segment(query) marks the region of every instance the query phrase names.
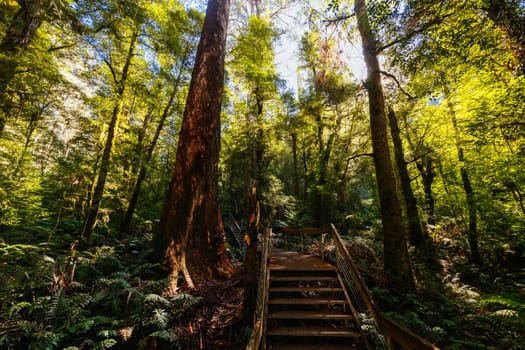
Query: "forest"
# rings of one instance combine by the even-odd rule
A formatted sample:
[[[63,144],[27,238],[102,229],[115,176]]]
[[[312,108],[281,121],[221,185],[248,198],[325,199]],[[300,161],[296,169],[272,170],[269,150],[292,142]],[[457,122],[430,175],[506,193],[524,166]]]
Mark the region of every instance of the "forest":
[[[272,228],[272,243],[280,248],[320,254],[324,246],[314,239],[283,239],[286,228],[328,229],[332,223],[342,235],[377,305],[387,316],[442,349],[525,349],[525,1],[519,0],[0,0],[0,349],[244,349],[253,331],[252,314],[257,293],[249,285],[257,282],[257,242],[264,228]],[[232,218],[245,225],[244,243],[236,242],[229,229]]]

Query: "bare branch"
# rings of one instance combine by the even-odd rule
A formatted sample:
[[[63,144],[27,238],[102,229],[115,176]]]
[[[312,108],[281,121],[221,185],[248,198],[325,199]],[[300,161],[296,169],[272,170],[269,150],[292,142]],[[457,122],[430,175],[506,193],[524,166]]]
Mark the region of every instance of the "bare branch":
[[[416,35],[424,32],[430,28],[443,22],[446,18],[450,17],[453,13],[449,13],[442,16],[439,16],[427,22],[420,27],[414,29],[410,31],[406,32],[406,34],[380,47],[376,48],[376,53],[379,53],[393,46],[410,39]]]
[[[366,156],[371,157],[373,157],[373,153],[362,153],[360,154],[354,155],[350,157],[349,156],[346,160],[347,163],[355,159]]]
[[[326,19],[322,21],[328,25],[329,25],[343,21],[344,21],[355,16],[355,13],[350,13],[352,14],[338,16],[332,19]]]
[[[394,75],[389,73],[385,71],[380,71],[380,73],[394,80],[398,87],[400,91],[404,94],[410,99],[413,99],[417,97],[415,96],[413,96],[408,93],[401,85],[399,81]]]
[[[56,51],[64,49],[73,47],[77,45],[77,43],[71,43],[73,44],[69,44],[53,47],[51,47],[46,51],[51,52]]]
[[[115,83],[118,85],[119,83],[119,79],[118,79],[111,63],[108,59],[104,58],[103,60],[106,64],[110,70],[111,73]]]

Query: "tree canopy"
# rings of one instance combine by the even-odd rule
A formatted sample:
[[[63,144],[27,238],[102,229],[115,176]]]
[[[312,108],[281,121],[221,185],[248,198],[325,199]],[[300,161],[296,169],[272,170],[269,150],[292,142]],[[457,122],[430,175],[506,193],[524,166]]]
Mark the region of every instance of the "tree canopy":
[[[260,222],[276,231],[274,243],[283,244],[279,231],[283,226],[328,228],[333,223],[346,239],[379,259],[381,272],[369,278],[371,292],[394,317],[446,349],[519,349],[524,340],[525,300],[522,289],[525,246],[525,3],[517,0],[329,1],[218,0],[200,1],[7,0],[0,4],[0,281],[0,348],[93,348],[126,347],[125,329],[136,348],[152,348],[184,343],[173,332],[183,313],[201,300],[186,289],[211,280],[234,278],[246,252],[223,225],[227,218],[248,220],[248,207],[260,209]],[[256,245],[249,245],[251,262],[257,261]],[[251,241],[259,229],[251,220]],[[260,207],[253,204],[255,187]]]

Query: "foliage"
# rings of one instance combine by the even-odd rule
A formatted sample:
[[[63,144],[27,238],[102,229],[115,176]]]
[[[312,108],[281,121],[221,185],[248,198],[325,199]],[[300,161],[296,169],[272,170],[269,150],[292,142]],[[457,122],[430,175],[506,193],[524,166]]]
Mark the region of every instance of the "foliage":
[[[182,342],[178,320],[202,301],[188,293],[169,299],[161,294],[166,281],[156,264],[147,260],[149,239],[162,210],[173,167],[180,124],[198,38],[204,15],[187,1],[169,0],[142,1],[58,0],[33,2],[44,5],[43,21],[21,54],[0,52],[0,59],[16,64],[16,71],[0,98],[0,119],[7,121],[0,138],[0,348],[148,348],[154,342],[167,347]],[[523,269],[525,258],[525,176],[522,170],[525,159],[525,78],[519,71],[515,45],[502,23],[514,24],[506,12],[490,13],[489,1],[367,1],[367,9],[378,43],[386,103],[399,114],[406,161],[425,226],[436,252],[436,271],[428,272],[417,258],[425,254],[410,246],[420,294],[399,295],[374,284],[374,295],[391,317],[447,349],[522,349],[524,324]],[[376,256],[382,256],[380,212],[371,156],[368,104],[361,79],[351,69],[358,45],[352,1],[334,0],[320,3],[284,1],[238,1],[230,27],[226,104],[223,109],[220,172],[221,212],[243,217],[250,184],[258,182],[263,216],[273,220],[276,226],[325,226],[334,222],[341,231],[374,251]],[[117,101],[122,105],[92,247],[79,247],[76,242],[93,195],[109,121]],[[461,170],[466,168],[473,188],[482,266],[467,264],[469,215]],[[285,86],[278,69],[282,47],[297,54],[297,89]],[[136,54],[132,57],[125,93],[115,101],[133,30],[139,28]],[[0,41],[21,5],[20,0],[0,2]],[[140,190],[129,233],[118,232],[136,188]],[[294,43],[282,27],[291,14],[298,15]],[[299,237],[287,241],[288,248],[305,249]],[[512,11],[521,15],[524,7],[514,0]],[[431,175],[430,187],[425,187],[425,175]],[[430,194],[435,205],[432,212],[428,206]],[[457,133],[452,125],[452,114],[457,120]],[[142,168],[146,173],[137,187]]]
[[[1,277],[4,282],[1,287],[2,304],[0,343],[5,348],[29,348],[41,349],[70,347],[75,348],[87,347],[104,349],[123,344],[138,344],[152,337],[166,343],[177,344],[177,338],[174,328],[180,317],[201,299],[183,293],[171,298],[162,297],[162,291],[166,284],[165,280],[151,280],[157,265],[144,260],[149,251],[136,250],[148,241],[137,238],[114,246],[107,246],[85,251],[50,249],[50,244],[29,245],[20,243],[14,244],[2,243],[0,251],[0,263],[3,267]],[[57,234],[57,239],[63,238]]]

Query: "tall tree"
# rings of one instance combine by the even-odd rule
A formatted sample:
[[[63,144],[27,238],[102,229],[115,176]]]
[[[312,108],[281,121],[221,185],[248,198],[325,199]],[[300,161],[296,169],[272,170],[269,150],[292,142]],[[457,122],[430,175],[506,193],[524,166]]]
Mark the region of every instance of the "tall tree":
[[[446,89],[448,100],[448,106],[455,136],[455,142],[457,150],[461,177],[466,198],[469,220],[468,228],[467,232],[470,249],[470,261],[478,265],[481,261],[481,257],[479,251],[478,243],[477,220],[477,207],[473,189],[468,169],[467,170],[465,152],[462,139],[460,135],[456,114],[452,100],[451,101],[450,91]]]
[[[24,51],[32,41],[43,20],[43,15],[46,9],[45,4],[40,0],[19,0],[18,2],[20,7],[7,29],[5,34],[0,43],[0,107],[3,111],[0,111],[0,137],[4,129],[6,121],[6,114],[8,113],[6,93],[6,88],[15,75],[19,58],[15,56]]]
[[[175,166],[164,211],[161,218],[154,242],[157,252],[167,259],[169,266],[169,284],[166,293],[173,294],[177,292],[178,276],[182,272],[189,286],[194,288],[193,279],[198,280],[210,279],[229,275],[231,268],[224,242],[224,231],[220,217],[218,202],[218,163],[220,147],[220,121],[223,87],[224,89],[224,63],[228,17],[230,5],[229,0],[209,0],[200,41],[198,47],[178,144]]]
[[[368,73],[365,85],[368,92],[370,120],[372,139],[373,155],[379,192],[383,230],[384,266],[391,285],[404,289],[413,289],[413,282],[404,227],[402,222],[401,211],[397,195],[396,184],[391,161],[387,133],[385,106],[378,55],[378,42],[370,24],[365,0],[355,0],[354,5],[354,11],[356,15],[362,43],[363,54]]]
[[[394,155],[396,162],[406,209],[406,215],[408,220],[409,238],[411,243],[417,246],[422,243],[424,236],[423,230],[418,210],[416,198],[413,192],[406,162],[404,156],[403,144],[400,135],[400,131],[397,118],[394,109],[389,109],[388,114],[389,122],[394,149]]]
[[[105,143],[97,175],[97,179],[84,222],[80,237],[91,241],[93,229],[96,226],[98,213],[103,196],[107,178],[110,167],[112,151],[114,143],[114,139],[118,128],[118,123],[121,115],[127,82],[130,73],[130,69],[135,52],[140,31],[140,23],[136,23],[132,31],[127,54],[122,69],[120,76],[117,76],[115,67],[109,61],[105,61],[112,73],[116,87],[111,117],[109,124]]]

